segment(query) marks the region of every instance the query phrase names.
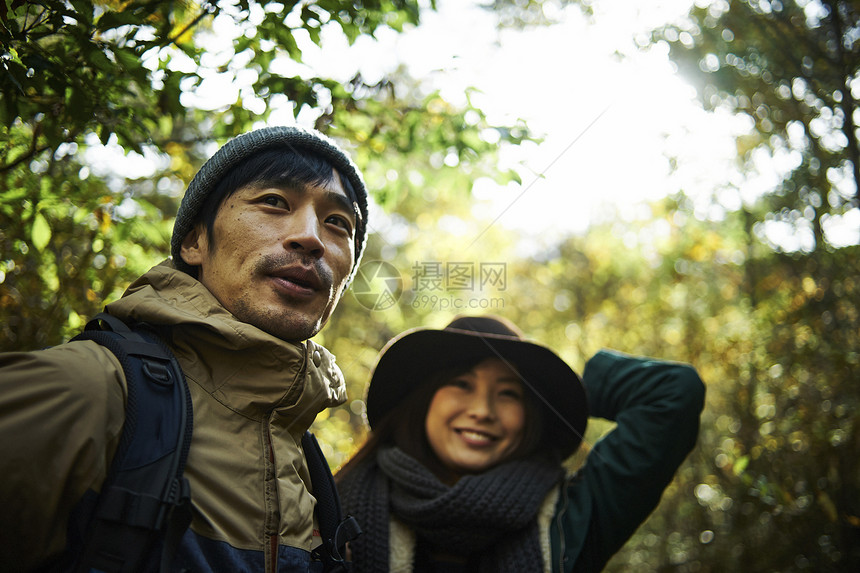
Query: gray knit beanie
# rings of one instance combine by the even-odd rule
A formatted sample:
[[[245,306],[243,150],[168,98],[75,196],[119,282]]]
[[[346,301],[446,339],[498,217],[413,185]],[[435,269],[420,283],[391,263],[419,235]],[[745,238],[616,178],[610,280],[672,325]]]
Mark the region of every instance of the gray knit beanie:
[[[221,180],[231,169],[260,151],[276,147],[286,147],[311,153],[327,160],[341,175],[349,180],[355,192],[362,223],[356,227],[354,273],[360,261],[366,241],[367,217],[367,191],[361,173],[346,153],[329,138],[317,131],[293,126],[278,126],[263,128],[237,136],[222,147],[204,164],[191,181],[183,198],[176,217],[171,242],[171,253],[175,267],[194,276],[194,267],[184,262],[181,257],[181,245],[186,235],[191,231],[206,200]]]

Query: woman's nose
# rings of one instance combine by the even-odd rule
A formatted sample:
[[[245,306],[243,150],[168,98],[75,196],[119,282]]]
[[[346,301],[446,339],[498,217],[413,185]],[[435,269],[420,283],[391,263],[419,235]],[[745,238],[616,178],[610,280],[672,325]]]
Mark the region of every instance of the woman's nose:
[[[477,419],[492,419],[495,415],[495,410],[493,400],[489,395],[481,393],[476,393],[469,399],[468,410],[468,414]]]

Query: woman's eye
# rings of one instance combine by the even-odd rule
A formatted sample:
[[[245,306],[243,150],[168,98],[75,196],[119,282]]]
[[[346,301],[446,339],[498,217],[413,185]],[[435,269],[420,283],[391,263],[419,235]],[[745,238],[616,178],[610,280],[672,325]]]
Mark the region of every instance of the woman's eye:
[[[515,389],[505,389],[500,392],[500,395],[508,398],[512,398],[518,400],[523,400],[523,395],[521,390]]]
[[[456,379],[456,378],[449,381],[447,385],[452,386],[456,388],[467,389],[469,386],[469,382],[464,379]]]

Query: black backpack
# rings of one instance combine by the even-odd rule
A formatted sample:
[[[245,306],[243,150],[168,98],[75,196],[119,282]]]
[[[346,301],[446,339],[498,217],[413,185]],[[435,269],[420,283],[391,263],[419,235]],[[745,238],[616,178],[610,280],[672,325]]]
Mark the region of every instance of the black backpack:
[[[75,511],[69,533],[70,545],[79,547],[73,572],[129,573],[139,571],[149,562],[154,551],[160,551],[160,571],[167,572],[181,540],[191,521],[190,487],[183,475],[193,430],[191,398],[184,375],[171,351],[153,327],[142,323],[131,326],[104,311],[95,316],[74,340],[92,340],[111,350],[119,360],[127,381],[126,419],[118,447],[100,494],[87,496]],[[349,563],[344,559],[345,544],[362,532],[353,517],[344,518],[332,474],[314,436],[307,431],[302,440],[317,503],[315,510],[323,541],[312,557],[324,562],[325,571],[349,571]]]

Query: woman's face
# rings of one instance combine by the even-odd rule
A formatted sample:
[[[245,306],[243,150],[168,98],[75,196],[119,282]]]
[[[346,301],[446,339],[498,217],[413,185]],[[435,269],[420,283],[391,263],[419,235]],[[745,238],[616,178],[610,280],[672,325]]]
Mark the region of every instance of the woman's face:
[[[436,391],[431,401],[425,421],[425,429],[430,446],[443,465],[457,476],[485,471],[504,460],[517,448],[522,438],[525,422],[524,390],[518,374],[501,359],[489,358],[479,363],[470,370],[447,381]]]

